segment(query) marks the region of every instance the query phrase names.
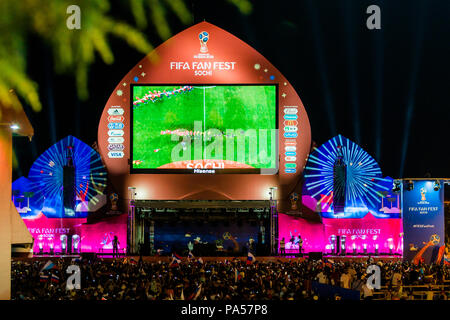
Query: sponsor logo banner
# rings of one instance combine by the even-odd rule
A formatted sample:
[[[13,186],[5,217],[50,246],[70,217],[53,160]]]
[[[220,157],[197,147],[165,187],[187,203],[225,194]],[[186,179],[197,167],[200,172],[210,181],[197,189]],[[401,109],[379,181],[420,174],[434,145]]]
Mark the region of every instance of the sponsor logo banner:
[[[124,116],[112,115],[110,116],[108,116],[108,122],[123,122],[124,120]]]
[[[296,151],[296,147],[294,146],[287,146],[285,147],[285,151],[288,151],[286,152],[291,151]]]
[[[109,130],[108,132],[108,136],[113,137],[119,137],[124,135],[124,131],[122,130]]]
[[[285,122],[284,120],[284,125],[287,126],[295,126],[295,128],[298,124],[298,121],[294,120],[286,120]]]
[[[111,158],[123,158],[124,156],[124,152],[120,151],[112,151],[108,152],[108,157]]]
[[[296,163],[285,163],[285,167],[288,168],[296,168]]]
[[[284,117],[285,120],[296,120],[298,119],[298,115],[296,114],[285,114]]]
[[[108,139],[108,143],[122,143],[124,142],[124,138],[122,137],[109,137]]]
[[[284,126],[284,131],[289,132],[294,132],[298,131],[298,128],[295,126],[286,126],[285,128]]]
[[[285,161],[296,161],[296,157],[294,156],[286,156],[285,159]]]
[[[124,124],[122,123],[109,123],[108,126],[109,129],[122,129],[124,128]]]
[[[115,115],[123,115],[124,113],[124,109],[120,107],[114,107],[116,106],[112,107],[108,109],[108,113],[110,116]]]
[[[295,108],[285,108],[284,111],[285,114],[297,114],[298,112],[299,111]]]
[[[285,132],[284,135],[285,138],[296,138],[298,136],[297,132]]]
[[[285,155],[288,156],[296,156],[296,152],[285,152]]]
[[[285,173],[296,173],[296,169],[292,168],[286,168],[285,171]]]
[[[297,142],[296,140],[292,139],[289,139],[285,140],[285,145],[288,146],[296,146]]]
[[[108,150],[113,151],[120,151],[124,150],[124,145],[122,144],[109,144],[108,146]]]

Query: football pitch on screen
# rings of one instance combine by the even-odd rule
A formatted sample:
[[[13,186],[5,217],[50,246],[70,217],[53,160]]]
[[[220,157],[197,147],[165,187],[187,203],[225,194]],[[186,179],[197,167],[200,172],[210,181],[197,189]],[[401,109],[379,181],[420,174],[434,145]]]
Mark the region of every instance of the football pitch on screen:
[[[133,102],[151,93],[166,92],[152,101],[148,100],[133,106],[133,168],[144,168],[153,169],[173,162],[172,157],[172,149],[184,140],[181,136],[178,141],[173,141],[170,132],[177,130],[196,130],[200,121],[203,133],[213,128],[223,133],[223,157],[219,158],[213,154],[213,159],[225,159],[227,139],[232,139],[236,141],[236,137],[226,136],[227,129],[242,133],[249,129],[259,130],[264,129],[268,131],[266,147],[268,156],[277,157],[272,152],[271,135],[270,131],[276,128],[276,87],[272,85],[204,86],[191,86],[190,90],[181,91],[179,86],[133,86]],[[249,163],[255,161],[250,159],[248,152],[249,148],[247,137],[245,149],[245,163],[255,168],[268,168],[272,167],[271,163]],[[197,134],[191,137],[191,155],[190,160],[202,160],[203,156],[199,159],[195,159],[194,148],[194,139],[199,139],[201,135]],[[236,161],[240,159],[237,155],[238,149],[235,144],[234,151],[234,159],[226,159]],[[203,147],[213,142],[214,138],[209,141],[203,141]],[[197,126],[193,128],[196,121]]]

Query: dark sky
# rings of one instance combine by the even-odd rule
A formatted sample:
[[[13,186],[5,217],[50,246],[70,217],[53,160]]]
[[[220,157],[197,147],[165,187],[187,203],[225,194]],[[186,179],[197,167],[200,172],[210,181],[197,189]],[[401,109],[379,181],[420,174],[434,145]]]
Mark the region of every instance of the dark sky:
[[[450,115],[448,95],[450,91],[450,0],[402,0],[390,1],[340,0],[255,1],[253,13],[245,17],[231,4],[222,1],[188,0],[189,7],[193,12],[193,22],[208,21],[230,32],[256,49],[279,69],[295,88],[304,104],[310,120],[313,140],[319,145],[339,133],[359,144],[378,161],[384,174],[393,177],[423,177],[428,172],[434,177],[450,177],[449,154]],[[76,95],[75,82],[72,77],[57,75],[53,70],[51,50],[32,36],[28,42],[30,53],[28,63],[29,73],[38,84],[43,106],[43,112],[35,113],[25,106],[36,133],[32,143],[23,138],[15,138],[14,144],[20,166],[14,171],[14,179],[22,175],[26,176],[33,161],[52,144],[70,134],[89,144],[96,140],[98,123],[105,103],[120,79],[144,56],[129,47],[122,41],[110,38],[116,62],[112,65],[106,65],[98,58],[89,73],[89,86],[90,98],[86,101],[79,101]],[[373,31],[366,28],[366,7],[374,3],[381,7],[382,29]],[[129,9],[122,3],[113,3],[111,14],[115,17],[133,23]],[[157,47],[162,41],[150,28],[146,32],[151,43]],[[187,28],[169,15],[174,34]]]

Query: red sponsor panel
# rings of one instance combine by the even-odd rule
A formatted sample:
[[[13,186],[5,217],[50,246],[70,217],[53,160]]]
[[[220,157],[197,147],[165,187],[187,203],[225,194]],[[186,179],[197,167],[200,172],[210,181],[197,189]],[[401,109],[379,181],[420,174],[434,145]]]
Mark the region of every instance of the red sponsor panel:
[[[115,116],[117,115],[112,115],[108,117],[108,122],[115,122],[119,123],[124,121],[125,118],[123,116],[119,115]]]

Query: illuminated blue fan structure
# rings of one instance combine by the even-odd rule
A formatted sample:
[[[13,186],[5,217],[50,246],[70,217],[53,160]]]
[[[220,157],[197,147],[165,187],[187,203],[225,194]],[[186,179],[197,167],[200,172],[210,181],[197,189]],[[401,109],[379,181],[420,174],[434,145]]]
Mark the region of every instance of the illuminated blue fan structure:
[[[44,215],[50,218],[57,218],[74,217],[79,218],[86,217],[89,208],[89,204],[96,201],[96,196],[103,193],[102,192],[106,186],[107,177],[105,168],[98,153],[89,146],[71,135],[56,143],[42,154],[33,164],[30,170],[28,178],[30,182],[30,191],[44,198],[42,211]],[[73,187],[76,195],[76,204],[75,208],[64,208],[63,199],[64,167],[68,165],[68,161],[72,162],[74,170],[74,183]],[[68,150],[70,150],[70,161],[67,156]]]
[[[343,136],[338,135],[310,153],[304,172],[305,183],[303,189],[303,196],[309,196],[315,199],[323,217],[330,218],[363,218],[369,211],[375,216],[380,218],[395,217],[391,214],[382,213],[389,209],[383,205],[383,199],[389,196],[393,183],[393,179],[389,177],[383,178],[380,167],[374,159],[358,145]],[[333,196],[338,195],[345,198],[345,210],[335,210]],[[337,169],[346,171],[341,174],[336,174]],[[338,169],[336,163],[341,163]]]

